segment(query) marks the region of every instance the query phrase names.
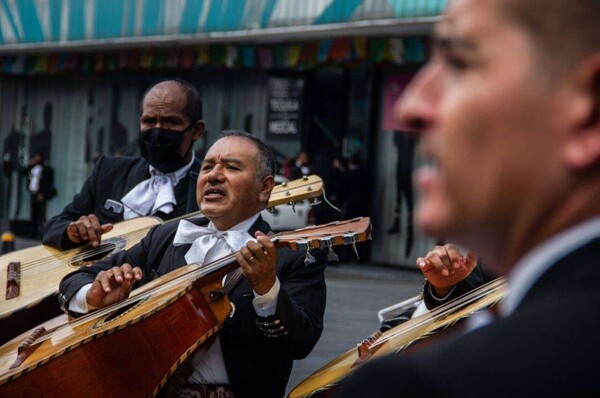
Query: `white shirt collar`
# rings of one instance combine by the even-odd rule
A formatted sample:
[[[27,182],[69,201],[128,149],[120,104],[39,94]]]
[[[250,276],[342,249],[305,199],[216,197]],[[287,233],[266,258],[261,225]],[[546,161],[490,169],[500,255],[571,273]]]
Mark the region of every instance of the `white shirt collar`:
[[[600,237],[600,216],[593,218],[568,229],[557,235],[556,235],[539,245],[519,260],[507,277],[507,283],[509,291],[506,297],[500,304],[500,313],[504,316],[511,314],[519,305],[535,282],[552,266],[559,260],[578,248],[583,246],[596,238]]]
[[[185,176],[191,167],[195,159],[194,151],[191,151],[192,155],[192,158],[190,162],[181,168],[174,171],[166,174],[161,172],[155,168],[151,165],[149,165],[149,171],[151,175],[166,175],[174,178],[174,186]]]

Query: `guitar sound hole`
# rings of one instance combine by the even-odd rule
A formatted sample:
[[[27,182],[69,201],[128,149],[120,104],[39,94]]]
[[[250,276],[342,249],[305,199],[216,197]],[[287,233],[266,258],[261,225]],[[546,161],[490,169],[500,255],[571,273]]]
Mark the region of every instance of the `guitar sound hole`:
[[[70,265],[74,267],[88,266],[99,260],[104,259],[114,252],[123,249],[126,245],[126,240],[122,238],[112,238],[103,242],[97,247],[87,247],[79,253],[71,258]]]
[[[91,328],[96,329],[102,327],[116,320],[122,316],[126,314],[138,306],[147,299],[142,299],[138,300],[132,302],[132,303],[128,304],[123,307],[116,310],[109,315],[101,319]]]
[[[105,318],[104,323],[108,323],[126,313],[132,309],[139,304],[139,302],[135,302],[133,303],[128,305],[112,313],[112,314]]]

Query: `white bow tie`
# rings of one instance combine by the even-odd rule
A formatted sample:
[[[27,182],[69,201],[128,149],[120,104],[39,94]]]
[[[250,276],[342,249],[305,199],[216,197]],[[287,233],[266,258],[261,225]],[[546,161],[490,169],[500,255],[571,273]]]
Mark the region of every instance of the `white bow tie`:
[[[151,178],[141,182],[122,198],[123,204],[140,216],[154,215],[157,211],[161,211],[166,214],[172,212],[177,202],[175,196],[174,191],[175,177],[174,173],[163,174],[151,169]]]
[[[253,239],[248,232],[239,230],[218,231],[211,222],[205,227],[198,226],[186,220],[181,220],[180,222],[173,242],[174,246],[178,246],[191,243],[191,247],[185,255],[185,259],[188,264],[195,263],[205,264],[221,258],[238,251],[249,241]]]

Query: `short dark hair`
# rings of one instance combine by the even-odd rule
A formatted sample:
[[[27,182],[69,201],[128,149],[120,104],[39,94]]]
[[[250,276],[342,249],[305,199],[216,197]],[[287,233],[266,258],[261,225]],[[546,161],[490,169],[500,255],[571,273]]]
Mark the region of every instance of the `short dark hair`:
[[[271,148],[261,140],[255,136],[242,130],[224,130],[217,138],[217,140],[228,137],[239,137],[244,138],[254,143],[259,152],[259,159],[257,159],[257,177],[260,182],[263,178],[267,176],[273,176],[275,172],[275,159]]]
[[[570,0],[508,0],[502,6],[504,12],[514,21],[530,33],[532,38],[541,50],[542,59],[550,68],[562,67],[577,63],[592,54],[600,51],[600,0],[578,0],[574,2]]]
[[[202,102],[198,91],[191,83],[179,78],[171,78],[167,79],[163,79],[155,82],[144,92],[140,104],[140,109],[143,109],[143,103],[148,93],[154,88],[160,84],[169,82],[177,84],[185,91],[186,99],[186,104],[183,110],[184,115],[193,123],[202,119]]]

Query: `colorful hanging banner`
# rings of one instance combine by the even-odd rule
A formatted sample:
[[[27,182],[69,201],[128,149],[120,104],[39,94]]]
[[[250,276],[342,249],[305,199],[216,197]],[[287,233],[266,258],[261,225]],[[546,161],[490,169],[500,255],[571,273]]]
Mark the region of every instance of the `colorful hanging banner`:
[[[427,57],[427,44],[424,38],[418,37],[409,38],[353,38],[327,39],[317,42],[268,46],[203,45],[193,48],[189,47],[168,49],[125,50],[116,52],[90,54],[66,53],[42,54],[38,55],[0,56],[0,72],[8,74],[48,74],[68,72],[99,73],[120,70],[132,70],[141,69],[154,70],[168,68],[175,69],[179,68],[188,69],[195,67],[214,66],[225,66],[232,69],[238,67],[253,68],[257,66],[264,69],[279,68],[312,68],[319,64],[331,63],[336,64],[358,61],[404,63],[423,63]]]

